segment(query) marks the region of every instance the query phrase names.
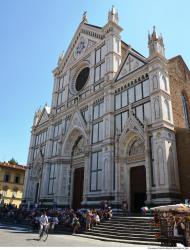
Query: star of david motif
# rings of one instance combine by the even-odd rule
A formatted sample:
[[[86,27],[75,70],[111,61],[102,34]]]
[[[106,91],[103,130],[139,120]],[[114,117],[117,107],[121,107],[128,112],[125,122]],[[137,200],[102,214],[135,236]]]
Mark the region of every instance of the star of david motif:
[[[83,37],[82,36],[74,52],[74,57],[77,58],[79,57],[86,48],[87,46],[87,40]]]
[[[81,41],[77,47],[76,52],[78,53],[76,54],[81,54],[82,50],[85,48],[85,44],[84,40],[82,41]]]

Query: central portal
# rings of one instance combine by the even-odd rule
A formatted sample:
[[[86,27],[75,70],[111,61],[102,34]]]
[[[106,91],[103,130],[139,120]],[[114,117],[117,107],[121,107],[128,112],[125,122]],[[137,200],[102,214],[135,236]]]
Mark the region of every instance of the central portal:
[[[141,207],[145,206],[146,194],[146,171],[144,166],[140,166],[136,167],[132,167],[130,171],[130,175],[131,191],[131,211],[134,212],[138,213],[141,211]]]
[[[81,208],[81,203],[83,199],[83,189],[84,173],[84,167],[80,168],[76,168],[74,171],[74,180],[73,195],[72,208],[76,210],[76,209]]]

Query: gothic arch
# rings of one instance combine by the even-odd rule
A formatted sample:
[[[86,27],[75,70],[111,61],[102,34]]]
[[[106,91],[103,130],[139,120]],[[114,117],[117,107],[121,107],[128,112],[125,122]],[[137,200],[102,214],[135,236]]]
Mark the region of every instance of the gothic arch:
[[[132,148],[136,142],[140,142],[144,143],[144,139],[141,134],[140,134],[136,131],[137,132],[133,131],[128,131],[121,139],[120,137],[119,146],[119,154],[122,156],[127,157],[125,156],[130,156],[130,152]]]
[[[182,106],[183,110],[184,120],[186,128],[189,128],[190,127],[189,116],[189,102],[188,97],[185,90],[183,90],[181,94]]]
[[[154,100],[154,113],[155,119],[159,119],[160,117],[160,111],[159,100],[160,99],[156,98]]]
[[[162,76],[162,80],[165,92],[166,91],[168,91],[167,81],[165,76]]]
[[[153,83],[153,89],[157,89],[158,87],[158,79],[157,75],[154,75],[152,79]]]
[[[170,108],[168,100],[165,99],[164,102],[166,115],[168,120],[170,121],[171,120],[170,109]]]
[[[72,156],[73,148],[74,147],[78,139],[81,138],[81,135],[84,139],[84,145],[88,144],[87,143],[87,136],[85,132],[79,127],[74,127],[67,135],[65,139],[62,147],[61,154],[63,156],[70,157]]]

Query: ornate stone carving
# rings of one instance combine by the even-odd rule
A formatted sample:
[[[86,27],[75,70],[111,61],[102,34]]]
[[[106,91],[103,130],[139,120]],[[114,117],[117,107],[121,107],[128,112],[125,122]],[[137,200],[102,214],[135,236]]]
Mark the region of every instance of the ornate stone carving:
[[[134,142],[133,143],[129,151],[129,155],[132,156],[134,155],[143,154],[145,149],[144,146],[144,142],[141,140],[137,140]]]
[[[74,147],[73,155],[76,156],[83,154],[84,154],[84,137],[83,137],[79,140],[78,144]]]

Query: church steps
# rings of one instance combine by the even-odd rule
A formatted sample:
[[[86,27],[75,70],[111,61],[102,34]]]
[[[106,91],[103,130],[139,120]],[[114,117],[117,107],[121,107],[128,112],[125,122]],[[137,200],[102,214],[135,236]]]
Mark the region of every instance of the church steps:
[[[137,228],[142,229],[151,230],[151,229],[150,225],[144,225],[132,224],[126,223],[126,225],[123,223],[116,223],[118,224],[114,223],[112,223],[104,224],[103,221],[101,226],[104,227],[109,227],[111,226],[117,229],[118,228],[124,228],[125,230],[126,226],[129,228],[133,229]]]
[[[78,234],[75,236],[86,238],[97,240],[112,242],[117,242],[129,244],[134,245],[139,245],[144,246],[142,245],[149,246],[160,246],[160,243],[156,241],[152,242],[154,241],[149,241],[139,240],[141,241],[135,240],[123,239],[119,239],[107,238],[98,236],[90,235]]]
[[[131,235],[131,228],[121,228],[121,230],[119,230],[119,232],[114,228],[100,227],[99,226],[94,228],[93,227],[93,231],[98,231],[103,230],[105,232],[113,232],[117,234],[120,233],[118,234],[125,234],[130,233]],[[139,228],[133,230],[133,234],[142,234],[151,235],[151,236],[155,234],[158,231],[154,230],[156,231],[151,230],[153,231],[149,230],[143,230],[142,232],[142,229],[137,229]],[[121,231],[123,232],[120,232]]]
[[[102,221],[99,225],[94,227],[89,231],[87,231],[79,235],[83,235],[83,237],[95,237],[96,239],[105,240],[116,241],[128,243],[151,245],[159,245],[155,238],[155,233],[159,231],[157,230],[156,230],[151,227],[151,223],[152,217],[150,218],[126,217],[117,216],[113,216],[112,220]]]
[[[106,235],[109,234],[109,237],[118,237],[116,238],[128,237],[132,236],[133,237],[141,238],[145,237],[146,239],[150,238],[148,239],[153,239],[154,241],[154,234],[138,233],[131,232],[133,233],[127,232],[129,233],[125,232],[121,233],[122,232],[115,232],[114,230],[112,231],[102,231],[104,232],[100,234],[102,235]],[[84,233],[89,234],[98,235],[100,231],[101,230],[93,230],[93,232],[86,232]]]
[[[133,236],[132,234],[124,235],[109,234],[100,232],[99,233],[94,232],[88,233],[90,232],[87,232],[84,234],[98,236],[108,238],[114,239],[118,239],[125,240],[125,239],[130,240],[136,240],[141,241],[139,240],[154,242],[155,240],[156,239],[152,236],[153,237],[143,236]]]

